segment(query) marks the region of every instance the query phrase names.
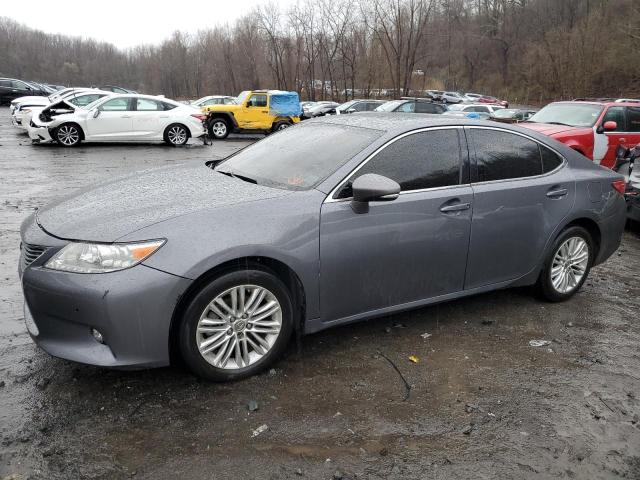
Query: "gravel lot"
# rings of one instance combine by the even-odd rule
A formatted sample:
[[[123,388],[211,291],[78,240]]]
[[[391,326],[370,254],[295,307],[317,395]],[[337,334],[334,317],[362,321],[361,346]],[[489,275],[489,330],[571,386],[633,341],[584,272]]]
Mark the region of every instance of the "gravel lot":
[[[232,139],[209,146],[196,143],[179,149],[153,145],[84,145],[76,149],[31,145],[27,137],[10,127],[8,109],[0,108],[0,124],[0,479],[97,479],[338,478],[405,479],[640,478],[640,234],[627,230],[621,249],[606,264],[595,268],[583,290],[566,304],[551,304],[538,301],[527,288],[500,291],[308,336],[269,372],[234,384],[206,384],[179,367],[133,372],[109,371],[54,359],[33,346],[23,322],[21,291],[17,271],[20,221],[35,207],[87,184],[120,174],[161,165],[220,158],[247,144],[248,139]],[[551,340],[549,347],[530,347],[531,339]],[[252,432],[264,424],[269,428],[254,437]],[[249,412],[248,402],[256,401],[259,409]]]

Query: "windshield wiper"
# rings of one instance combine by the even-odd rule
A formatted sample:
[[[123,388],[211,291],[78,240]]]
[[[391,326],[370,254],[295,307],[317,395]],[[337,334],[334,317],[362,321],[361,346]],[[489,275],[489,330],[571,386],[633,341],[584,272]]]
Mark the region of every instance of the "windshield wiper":
[[[546,123],[554,125],[568,126],[572,126],[574,125],[565,124],[567,123],[557,122],[546,122]]]
[[[257,180],[250,178],[250,177],[228,171],[218,170],[214,170],[220,173],[224,174],[230,177],[236,178],[249,183],[256,184],[257,184]]]

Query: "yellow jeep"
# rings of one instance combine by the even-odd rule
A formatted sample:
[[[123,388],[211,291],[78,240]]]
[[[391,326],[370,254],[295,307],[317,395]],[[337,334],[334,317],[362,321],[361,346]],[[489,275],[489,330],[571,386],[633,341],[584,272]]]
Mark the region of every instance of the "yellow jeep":
[[[286,128],[300,121],[301,109],[298,94],[294,92],[289,92],[273,90],[242,91],[237,98],[236,104],[206,106],[201,110],[207,115],[206,126],[211,139],[224,139],[231,133],[269,133]]]

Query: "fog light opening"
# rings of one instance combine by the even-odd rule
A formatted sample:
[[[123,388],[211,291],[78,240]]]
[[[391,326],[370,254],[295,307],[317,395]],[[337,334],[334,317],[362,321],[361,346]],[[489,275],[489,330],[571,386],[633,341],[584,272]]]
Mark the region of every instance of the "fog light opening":
[[[98,343],[103,344],[105,343],[104,340],[102,333],[100,332],[96,329],[95,328],[91,328],[91,333],[94,338]]]

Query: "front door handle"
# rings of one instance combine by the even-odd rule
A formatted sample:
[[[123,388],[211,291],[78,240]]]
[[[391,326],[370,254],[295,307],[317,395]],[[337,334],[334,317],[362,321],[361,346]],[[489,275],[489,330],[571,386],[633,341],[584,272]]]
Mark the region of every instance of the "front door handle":
[[[121,118],[131,118],[131,116],[129,115],[125,115],[121,116]]]
[[[261,111],[261,113],[269,113],[269,111],[268,110],[265,110]]]
[[[550,198],[559,198],[564,196],[568,194],[568,189],[564,188],[561,189],[551,190],[546,193],[546,196]]]
[[[440,211],[444,213],[448,213],[462,211],[467,210],[471,207],[470,203],[461,203],[459,204],[451,205],[440,207]]]
[[[625,143],[626,142],[626,138],[619,138],[619,142],[621,143]]]

